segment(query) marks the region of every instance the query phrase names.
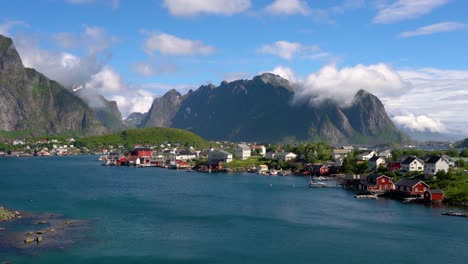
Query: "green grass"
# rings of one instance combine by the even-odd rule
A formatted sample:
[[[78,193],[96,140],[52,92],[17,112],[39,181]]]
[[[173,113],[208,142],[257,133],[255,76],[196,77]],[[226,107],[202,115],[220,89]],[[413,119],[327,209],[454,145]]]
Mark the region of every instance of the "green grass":
[[[234,168],[245,168],[247,169],[252,167],[252,165],[255,166],[257,166],[261,164],[264,164],[265,162],[258,160],[262,157],[252,156],[245,160],[241,160],[235,159],[231,162],[224,165],[225,167]]]
[[[93,147],[111,145],[125,145],[130,147],[137,144],[142,144],[157,145],[167,143],[172,143],[170,144],[178,143],[182,145],[192,146],[201,148],[202,147],[208,147],[210,143],[196,134],[190,132],[185,130],[172,128],[145,128],[143,129],[131,129],[116,133],[107,135],[89,137],[77,140],[76,145],[81,146]]]
[[[30,130],[24,130],[12,131],[8,131],[0,130],[0,138],[11,139],[9,140],[24,138],[30,138],[32,133],[32,131]]]

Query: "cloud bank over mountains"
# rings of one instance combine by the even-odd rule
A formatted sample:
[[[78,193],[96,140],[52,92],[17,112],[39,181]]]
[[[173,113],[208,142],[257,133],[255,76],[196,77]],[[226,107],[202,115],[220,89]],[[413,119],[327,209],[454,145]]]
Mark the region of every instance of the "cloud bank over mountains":
[[[367,90],[380,98],[384,104],[392,119],[397,125],[406,129],[421,132],[446,133],[467,133],[466,128],[459,124],[468,123],[468,116],[463,114],[468,104],[468,71],[452,70],[444,70],[431,68],[396,70],[385,63],[370,65],[358,65],[340,68],[335,65],[328,65],[304,77],[300,77],[290,68],[283,66],[276,66],[271,72],[296,83],[296,92],[295,103],[302,103],[319,104],[327,100],[333,100],[345,105],[351,104],[354,95],[361,89]]]

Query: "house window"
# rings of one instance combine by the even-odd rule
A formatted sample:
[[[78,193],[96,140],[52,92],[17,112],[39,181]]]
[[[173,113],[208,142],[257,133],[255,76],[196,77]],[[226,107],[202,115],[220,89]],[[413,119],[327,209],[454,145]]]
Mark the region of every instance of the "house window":
[[[417,188],[416,186],[415,191],[418,192],[418,187]]]
[[[384,183],[385,181],[385,179],[381,179],[381,182]]]

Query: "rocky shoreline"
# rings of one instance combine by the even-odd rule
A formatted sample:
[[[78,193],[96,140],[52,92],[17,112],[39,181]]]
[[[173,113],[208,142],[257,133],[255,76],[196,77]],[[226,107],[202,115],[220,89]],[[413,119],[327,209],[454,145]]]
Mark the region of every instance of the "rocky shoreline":
[[[16,253],[29,254],[36,254],[42,250],[62,250],[79,241],[84,240],[91,222],[87,220],[69,219],[60,214],[46,213],[39,213],[11,210],[0,207],[0,259],[2,259],[2,254]]]

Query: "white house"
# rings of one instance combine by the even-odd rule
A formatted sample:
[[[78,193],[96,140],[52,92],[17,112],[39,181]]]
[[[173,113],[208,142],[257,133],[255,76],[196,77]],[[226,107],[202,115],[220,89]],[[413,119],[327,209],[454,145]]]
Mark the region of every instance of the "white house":
[[[267,172],[268,172],[268,166],[264,164],[262,165],[257,166],[257,173],[259,174],[263,174]]]
[[[175,155],[176,160],[181,160],[186,161],[192,159],[196,159],[197,157],[197,156],[196,152],[193,152],[189,150],[182,150],[178,152],[176,156]]]
[[[217,162],[223,162],[228,163],[232,161],[233,157],[234,156],[230,153],[226,151],[222,150],[211,150],[208,154],[208,162],[212,163]]]
[[[259,149],[259,154],[263,157],[265,157],[266,151],[266,147],[263,145],[254,145],[251,147],[252,151],[256,151],[255,150]]]
[[[362,160],[367,161],[365,160],[370,160],[375,154],[376,156],[376,152],[372,150],[371,152],[366,152],[359,155],[359,159]]]
[[[350,153],[350,150],[346,149],[333,149],[332,154],[332,159],[334,160],[338,159],[342,159],[348,156],[348,153]]]
[[[294,153],[290,152],[280,152],[275,154],[274,159],[279,160],[287,161],[295,159],[298,156]]]
[[[415,157],[409,157],[402,161],[401,166],[401,171],[411,172],[416,171],[424,171],[424,162],[421,160]]]
[[[426,162],[424,168],[424,174],[427,175],[434,175],[439,171],[443,171],[448,172],[450,165],[449,167],[449,162],[445,157],[441,156],[431,156]]]
[[[378,156],[379,156],[385,159],[388,159],[392,157],[392,152],[389,148],[388,150],[386,150],[379,152]]]
[[[369,160],[369,167],[372,171],[373,170],[377,169],[380,165],[384,165],[386,162],[386,161],[383,157],[379,156],[374,156],[370,159]]]
[[[251,149],[248,145],[244,144],[238,144],[234,149],[234,156],[238,159],[244,160],[250,157],[251,155]]]

